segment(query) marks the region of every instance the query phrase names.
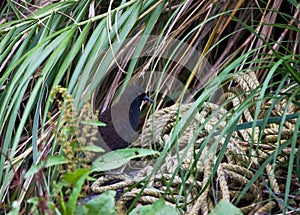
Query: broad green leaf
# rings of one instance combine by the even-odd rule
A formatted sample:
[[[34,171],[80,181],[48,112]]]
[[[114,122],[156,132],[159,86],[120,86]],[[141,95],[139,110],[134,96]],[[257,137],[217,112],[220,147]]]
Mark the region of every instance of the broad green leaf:
[[[89,170],[85,169],[79,169],[74,172],[70,173],[66,173],[63,177],[64,181],[65,181],[72,184],[73,190],[72,188],[72,192],[66,205],[66,214],[74,214],[75,209],[77,204],[77,201],[79,197],[79,195],[82,189],[82,187],[90,172]]]
[[[142,206],[134,209],[133,211],[128,214],[130,215],[180,215],[179,211],[175,208],[171,206],[165,204],[164,200],[160,199],[156,201],[151,205]]]
[[[82,150],[85,151],[94,152],[98,153],[105,152],[105,150],[98,146],[94,145],[90,145],[82,147]]]
[[[243,214],[240,209],[236,207],[228,201],[223,199],[224,200],[221,200],[211,212],[209,215],[241,215]]]
[[[109,152],[101,156],[93,162],[93,167],[91,168],[95,171],[102,171],[114,169],[120,167],[125,164],[132,159],[140,157],[142,157],[150,155],[154,155],[158,153],[157,151],[148,149],[132,148],[124,148],[126,149],[121,149]]]
[[[115,200],[116,191],[106,191],[97,197],[90,200],[83,206],[80,207],[85,208],[87,209],[85,211],[87,215],[101,214],[110,215],[116,215],[116,211]],[[81,213],[74,213],[79,215]]]

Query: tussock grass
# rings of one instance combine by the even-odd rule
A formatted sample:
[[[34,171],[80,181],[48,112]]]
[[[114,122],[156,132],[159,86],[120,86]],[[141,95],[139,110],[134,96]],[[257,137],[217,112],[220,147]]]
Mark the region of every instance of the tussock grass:
[[[155,101],[147,116],[171,105],[183,105],[194,102],[194,106],[181,118],[177,117],[167,145],[178,151],[176,144],[205,102],[212,102],[226,109],[227,113],[222,120],[227,122],[220,135],[225,138],[222,146],[217,151],[211,169],[211,173],[199,195],[204,194],[207,187],[213,187],[209,194],[213,207],[220,199],[213,180],[224,160],[229,162],[226,151],[232,137],[236,138],[244,144],[243,159],[237,155],[239,165],[253,172],[253,176],[246,185],[241,186],[234,197],[230,197],[230,201],[238,207],[246,207],[240,202],[257,180],[264,179],[263,190],[265,199],[261,199],[261,207],[253,208],[246,212],[258,212],[268,200],[272,207],[263,210],[274,213],[284,213],[296,211],[299,204],[300,155],[299,150],[299,64],[300,60],[299,45],[299,4],[295,1],[189,1],[142,1],[138,0],[126,1],[39,1],[36,5],[29,1],[9,1],[0,2],[0,123],[1,143],[0,166],[0,195],[2,211],[9,211],[13,202],[17,201],[27,213],[30,209],[26,201],[43,193],[49,202],[53,201],[54,186],[52,182],[59,181],[58,168],[54,165],[28,177],[23,177],[27,171],[47,158],[61,154],[61,147],[50,122],[61,122],[65,113],[60,111],[56,101],[52,102],[51,92],[59,85],[67,89],[67,93],[74,99],[73,104],[79,115],[86,102],[91,100],[92,110],[104,110],[128,84],[138,84],[150,91],[150,95]],[[152,173],[159,169],[168,153],[168,149],[163,149]],[[209,121],[209,117],[199,126],[194,136],[194,142]],[[196,157],[200,158],[209,139],[204,139]],[[183,179],[189,176],[180,172],[180,161],[172,178],[178,175]],[[191,203],[186,200],[175,206],[185,210]],[[63,211],[64,205],[55,202],[53,211]],[[191,174],[197,171],[196,163],[188,167],[187,172]],[[36,206],[37,210],[48,209],[40,201]],[[241,128],[247,134],[237,131],[237,125],[245,123]],[[275,123],[270,125],[271,117],[279,117]],[[186,196],[185,187],[180,187],[181,195]],[[82,181],[89,174],[81,172]],[[291,114],[295,114],[292,121],[286,120]],[[67,201],[68,197],[62,195],[61,201]]]

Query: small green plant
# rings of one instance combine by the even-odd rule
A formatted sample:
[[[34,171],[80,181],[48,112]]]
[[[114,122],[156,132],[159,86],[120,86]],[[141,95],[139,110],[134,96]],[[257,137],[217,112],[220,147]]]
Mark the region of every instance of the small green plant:
[[[87,183],[85,183],[91,171],[89,169],[89,161],[86,156],[83,156],[82,146],[89,142],[81,136],[82,132],[77,132],[82,129],[89,134],[93,134],[97,131],[96,129],[85,123],[81,129],[80,124],[81,119],[73,105],[74,100],[71,95],[68,94],[66,89],[57,85],[51,93],[51,96],[57,104],[60,117],[56,122],[52,122],[53,132],[55,136],[54,141],[60,149],[60,155],[49,156],[34,166],[27,172],[26,177],[32,176],[34,173],[36,180],[40,186],[43,194],[29,199],[28,202],[32,204],[31,211],[33,213],[38,212],[52,214],[58,211],[62,214],[73,214],[77,205],[78,199],[85,196],[88,193],[89,187]],[[47,173],[51,171],[55,172],[56,178],[48,187],[43,183],[43,179]],[[81,112],[82,118],[87,119],[91,110],[89,105],[85,105]],[[91,141],[95,141],[96,139],[91,138]],[[48,118],[52,118],[50,114]]]

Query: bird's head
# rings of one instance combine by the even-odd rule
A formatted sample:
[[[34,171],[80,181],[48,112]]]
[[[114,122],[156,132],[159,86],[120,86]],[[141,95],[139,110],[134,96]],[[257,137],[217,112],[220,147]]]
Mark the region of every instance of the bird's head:
[[[153,100],[147,96],[144,89],[138,86],[131,86],[127,87],[119,102],[125,102],[125,103],[140,107],[142,101],[148,101],[152,103],[153,103]]]

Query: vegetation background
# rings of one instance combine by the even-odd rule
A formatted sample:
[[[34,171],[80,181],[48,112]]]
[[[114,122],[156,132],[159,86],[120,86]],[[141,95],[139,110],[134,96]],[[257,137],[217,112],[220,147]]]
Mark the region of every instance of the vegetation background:
[[[230,201],[236,206],[241,208],[245,206],[240,200],[247,193],[247,189],[259,178],[268,178],[263,186],[265,191],[265,197],[260,200],[260,206],[244,213],[253,213],[272,201],[266,212],[279,213],[297,212],[300,204],[300,167],[299,134],[300,48],[299,44],[300,4],[294,0],[239,1],[185,0],[150,0],[112,1],[90,0],[83,1],[19,0],[7,0],[0,3],[0,130],[1,136],[0,173],[0,185],[1,213],[29,213],[68,214],[77,210],[77,199],[88,191],[90,173],[86,161],[75,154],[80,154],[74,145],[77,126],[75,116],[89,115],[91,110],[101,110],[110,105],[117,90],[125,88],[133,77],[143,76],[145,72],[160,71],[164,74],[171,75],[184,84],[185,89],[189,89],[198,107],[209,100],[210,93],[214,92],[213,86],[220,85],[224,93],[224,100],[218,104],[227,110],[227,122],[222,134],[227,139],[216,155],[217,159],[211,170],[211,181],[224,156],[230,137],[239,129],[251,128],[248,133],[249,139],[240,138],[247,150],[243,151],[249,159],[238,164],[242,167],[250,169],[254,174],[253,179],[248,181]],[[154,35],[158,38],[153,48],[153,54],[165,51],[163,37],[173,38],[186,43],[200,51],[201,55],[191,70],[182,67],[190,57],[185,55],[181,64],[161,58],[159,54],[138,58],[131,57],[138,56],[146,45],[144,41],[138,41],[136,37]],[[151,112],[183,102],[179,99],[171,102],[163,96],[169,93],[160,89],[158,94],[151,92],[155,102]],[[121,64],[111,69],[111,64],[118,56],[108,53],[112,44],[116,44],[116,52],[123,49],[128,51],[122,59]],[[251,157],[259,156],[260,149],[268,155],[255,168],[251,165]],[[202,79],[198,79],[196,74],[200,70],[204,58],[210,66]],[[267,133],[263,132],[273,121],[277,126],[273,127],[272,139],[266,139]],[[175,205],[184,211],[190,202],[185,202]],[[92,102],[92,107],[83,106],[90,98]],[[277,179],[278,188],[271,183],[272,179]],[[135,44],[135,50],[126,49],[131,44]],[[249,122],[242,128],[235,125]],[[191,165],[190,172],[195,171],[196,167]],[[269,172],[265,170],[268,165],[272,168]],[[256,133],[256,128],[260,123],[260,130]],[[151,81],[146,81],[146,85],[151,86]],[[78,163],[71,167],[65,164]],[[174,83],[168,87],[177,88]],[[219,201],[213,191],[212,196]],[[161,156],[167,156],[164,150]],[[177,134],[183,133],[184,127]]]

